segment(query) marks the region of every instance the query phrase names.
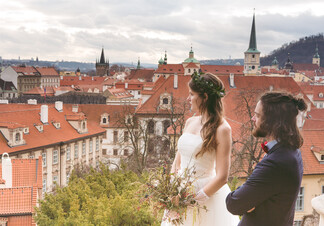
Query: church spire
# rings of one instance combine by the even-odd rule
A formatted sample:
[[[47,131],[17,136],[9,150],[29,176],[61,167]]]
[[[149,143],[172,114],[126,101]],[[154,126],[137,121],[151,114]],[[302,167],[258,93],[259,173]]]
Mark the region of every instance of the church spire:
[[[250,38],[249,47],[247,51],[248,52],[260,52],[257,49],[256,35],[255,22],[255,13],[254,11],[253,18],[251,31]]]
[[[140,69],[141,68],[140,63],[140,57],[138,57],[138,60],[137,69]]]
[[[104,48],[102,47],[101,57],[100,58],[100,62],[98,63],[104,64],[105,62],[104,52]]]

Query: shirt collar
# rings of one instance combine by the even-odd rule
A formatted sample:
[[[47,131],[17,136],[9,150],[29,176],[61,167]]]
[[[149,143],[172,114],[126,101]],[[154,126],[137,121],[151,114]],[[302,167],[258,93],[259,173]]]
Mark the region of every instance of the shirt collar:
[[[268,142],[266,145],[269,151],[270,150],[278,143],[276,140],[275,140],[271,140],[273,141]]]

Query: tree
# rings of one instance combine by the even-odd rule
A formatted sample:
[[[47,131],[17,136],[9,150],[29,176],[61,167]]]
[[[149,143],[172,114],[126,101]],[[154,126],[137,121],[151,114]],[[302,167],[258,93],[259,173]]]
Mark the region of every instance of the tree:
[[[249,176],[252,172],[254,168],[255,164],[259,162],[263,156],[263,151],[261,148],[260,143],[263,139],[254,137],[253,134],[254,125],[252,119],[254,114],[254,110],[256,105],[256,100],[259,95],[265,91],[264,89],[246,88],[247,89],[242,89],[236,94],[235,103],[236,107],[234,111],[235,111],[236,116],[240,121],[240,134],[234,134],[233,139],[232,160],[231,175],[235,175],[239,174],[245,176]]]
[[[157,225],[160,223],[154,215],[152,209],[144,199],[144,195],[140,191],[146,178],[138,177],[135,173],[126,170],[110,171],[107,166],[101,165],[99,170],[90,169],[83,171],[75,172],[81,169],[76,168],[73,172],[68,185],[63,188],[59,188],[52,194],[45,194],[45,199],[40,201],[40,207],[36,207],[36,212],[35,219],[38,225],[139,225]]]
[[[147,168],[154,167],[158,161],[158,156],[156,156],[155,147],[161,145],[161,140],[155,134],[155,128],[154,115],[148,116],[145,120],[138,117],[134,112],[131,105],[125,105],[122,112],[117,113],[117,127],[124,131],[118,138],[117,143],[123,148],[127,148],[131,150],[130,155],[126,161],[129,169],[131,169],[140,174]]]

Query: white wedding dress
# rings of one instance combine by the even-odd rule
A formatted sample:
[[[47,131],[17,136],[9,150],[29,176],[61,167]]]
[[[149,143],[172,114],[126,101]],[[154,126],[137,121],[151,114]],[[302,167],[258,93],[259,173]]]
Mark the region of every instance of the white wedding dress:
[[[181,156],[181,167],[180,172],[187,168],[191,169],[193,167],[196,171],[195,175],[198,179],[196,181],[194,185],[197,192],[202,188],[216,175],[215,170],[216,159],[215,152],[212,153],[208,152],[201,156],[197,158],[195,157],[201,147],[203,141],[201,136],[189,133],[183,133],[183,135],[179,138],[178,143],[178,150]],[[239,222],[238,216],[235,216],[228,212],[226,207],[225,200],[226,196],[230,193],[230,187],[226,184],[207,200],[204,205],[206,206],[208,211],[200,210],[199,214],[195,216],[197,217],[193,225],[193,213],[192,209],[188,208],[187,212],[187,216],[183,224],[183,225],[190,226],[194,225],[197,226],[237,226]],[[168,220],[162,221],[161,226],[170,226],[172,225]]]

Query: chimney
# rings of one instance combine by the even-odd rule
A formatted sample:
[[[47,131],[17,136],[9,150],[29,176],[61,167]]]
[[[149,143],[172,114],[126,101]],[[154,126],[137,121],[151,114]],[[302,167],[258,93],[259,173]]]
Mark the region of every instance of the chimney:
[[[72,105],[72,112],[73,112],[77,113],[78,111],[78,105]]]
[[[63,112],[63,102],[61,101],[56,101],[55,103],[55,107],[58,112]]]
[[[128,89],[128,83],[125,83],[125,89]]]
[[[41,105],[41,122],[44,124],[48,124],[48,105]]]
[[[177,89],[178,87],[178,76],[176,72],[174,75],[174,89]]]
[[[35,99],[28,99],[27,102],[29,105],[37,105],[37,100]]]
[[[10,158],[8,154],[9,153],[3,153],[2,156],[2,177],[5,181],[5,187],[7,188],[11,188],[12,186],[12,163]],[[6,159],[5,157],[6,155]]]
[[[234,74],[232,73],[230,73],[230,78],[229,76],[230,82],[230,87],[233,88],[235,87],[234,78]]]

